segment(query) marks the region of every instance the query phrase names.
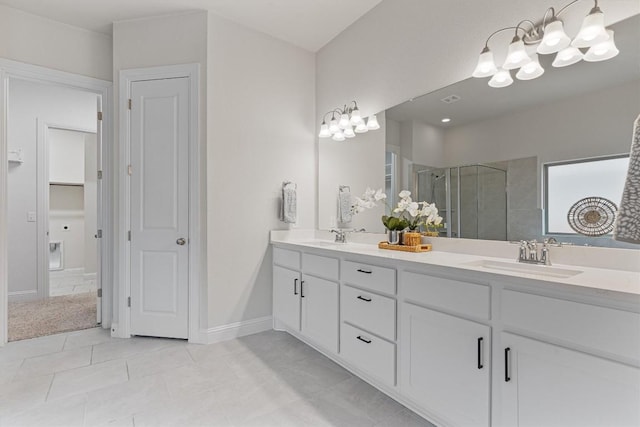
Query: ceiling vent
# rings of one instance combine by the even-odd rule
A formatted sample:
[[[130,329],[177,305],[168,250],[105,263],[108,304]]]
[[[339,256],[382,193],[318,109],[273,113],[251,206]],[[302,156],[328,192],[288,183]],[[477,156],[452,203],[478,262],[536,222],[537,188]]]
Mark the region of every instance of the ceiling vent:
[[[461,97],[457,95],[450,95],[446,97],[441,99],[442,102],[449,104],[455,103],[461,99]]]

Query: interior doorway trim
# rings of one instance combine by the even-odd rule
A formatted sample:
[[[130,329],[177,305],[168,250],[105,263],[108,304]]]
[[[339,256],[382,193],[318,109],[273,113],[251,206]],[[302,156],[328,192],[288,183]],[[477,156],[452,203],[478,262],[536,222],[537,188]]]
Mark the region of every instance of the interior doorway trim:
[[[38,172],[40,175],[37,180],[37,206],[38,217],[37,222],[38,232],[37,234],[38,238],[37,249],[40,260],[38,263],[38,285],[37,290],[39,297],[46,298],[50,296],[49,264],[48,261],[49,257],[50,205],[49,181],[50,171],[49,161],[50,157],[50,150],[49,131],[53,129],[80,132],[90,134],[96,134],[95,130],[68,125],[63,123],[47,122],[37,118],[37,128]],[[104,209],[99,200],[97,207]],[[95,228],[100,228],[102,224],[98,223]],[[99,259],[97,264],[100,265],[102,259]]]
[[[113,234],[112,230],[113,216],[109,208],[113,199],[112,171],[113,167],[112,120],[112,82],[102,80],[1,58],[0,59],[0,347],[7,343],[8,331],[8,231],[8,211],[7,207],[8,189],[7,185],[8,169],[7,123],[8,89],[10,79],[21,79],[95,93],[101,97],[103,109],[102,162],[103,169],[102,218],[103,237],[101,241],[102,247],[102,273],[103,295],[102,301],[103,327],[107,327],[111,324],[113,308]]]
[[[199,113],[200,64],[188,64],[121,70],[119,76],[119,132],[120,150],[118,231],[117,243],[118,253],[118,290],[117,302],[118,322],[112,324],[112,337],[129,338],[131,334],[130,308],[128,306],[128,298],[131,294],[130,265],[130,243],[127,238],[127,232],[130,228],[130,183],[128,172],[130,161],[130,116],[127,104],[131,96],[131,83],[141,81],[176,78],[189,78],[189,230],[188,234],[189,248],[188,272],[189,277],[188,290],[189,297],[188,306],[188,341],[196,343],[205,343],[206,338],[200,327],[200,300],[201,216],[200,170]]]

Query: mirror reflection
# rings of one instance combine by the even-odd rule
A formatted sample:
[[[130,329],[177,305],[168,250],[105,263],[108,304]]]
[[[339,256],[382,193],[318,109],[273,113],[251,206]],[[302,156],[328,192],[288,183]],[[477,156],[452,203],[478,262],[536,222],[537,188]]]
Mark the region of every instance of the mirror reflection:
[[[564,68],[551,67],[551,58],[540,58],[546,73],[532,81],[517,81],[509,87],[497,89],[488,86],[485,79],[471,78],[393,107],[377,116],[384,121],[385,143],[385,166],[380,181],[365,184],[375,188],[384,185],[391,206],[397,203],[397,194],[404,189],[411,190],[414,200],[435,203],[446,224],[440,231],[440,236],[502,240],[539,239],[552,234],[560,241],[591,245],[635,247],[614,242],[608,234],[598,237],[585,237],[566,227],[559,228],[560,232],[546,231],[545,170],[551,165],[622,157],[616,167],[625,169],[616,175],[624,177],[634,121],[640,112],[640,16],[635,16],[613,25],[620,54],[611,60],[595,63],[580,63]],[[622,184],[593,169],[593,177],[578,176],[562,181],[563,188],[546,189],[561,193],[571,203],[578,202],[584,195],[613,198],[622,191]],[[330,171],[328,153],[340,156],[340,146],[325,147],[321,144],[320,184]],[[367,227],[368,231],[382,232],[384,228],[370,217],[355,216],[349,227]],[[350,172],[341,171],[342,184],[362,183],[362,175],[369,173],[352,167]],[[320,204],[333,203],[336,190],[320,185]],[[320,212],[320,228],[335,226],[324,222]],[[365,190],[352,184],[354,195]],[[361,146],[359,150],[372,150],[371,146]],[[568,212],[562,212],[564,222]]]

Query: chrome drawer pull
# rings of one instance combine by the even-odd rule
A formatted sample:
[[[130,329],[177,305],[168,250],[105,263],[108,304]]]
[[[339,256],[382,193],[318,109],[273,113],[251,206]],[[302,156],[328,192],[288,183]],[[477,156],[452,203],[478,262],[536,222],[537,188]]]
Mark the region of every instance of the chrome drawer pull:
[[[357,269],[357,273],[358,272],[366,274],[372,274],[372,271],[370,270]]]
[[[366,343],[369,344],[373,341],[369,340],[368,340],[360,336],[357,336],[357,339]]]
[[[370,302],[373,300],[370,298],[366,298],[362,296],[359,296],[356,298],[366,302]]]

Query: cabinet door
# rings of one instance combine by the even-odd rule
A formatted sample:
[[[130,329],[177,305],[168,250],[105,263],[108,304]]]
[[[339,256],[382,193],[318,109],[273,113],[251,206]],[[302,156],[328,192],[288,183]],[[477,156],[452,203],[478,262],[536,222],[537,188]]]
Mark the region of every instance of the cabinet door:
[[[333,282],[306,275],[302,275],[303,282],[301,291],[302,307],[302,321],[301,330],[303,334],[328,350],[337,353],[338,349],[338,330],[339,326],[338,305],[338,284]]]
[[[502,343],[507,350],[500,357],[504,370],[501,374],[502,406],[502,426],[543,426],[547,427],[594,426],[640,426],[640,369],[546,343],[509,334],[502,333]]]
[[[484,325],[410,304],[404,303],[402,307],[401,344],[401,363],[402,392],[429,412],[437,416],[447,424],[455,426],[488,426],[490,422],[489,416],[490,406],[490,328]]]
[[[273,265],[273,316],[290,328],[297,331],[300,330],[300,274],[299,272]]]

